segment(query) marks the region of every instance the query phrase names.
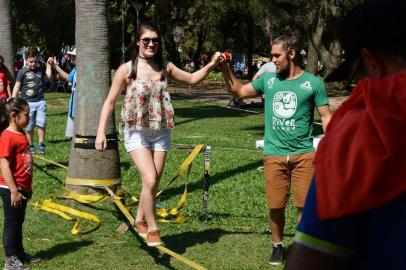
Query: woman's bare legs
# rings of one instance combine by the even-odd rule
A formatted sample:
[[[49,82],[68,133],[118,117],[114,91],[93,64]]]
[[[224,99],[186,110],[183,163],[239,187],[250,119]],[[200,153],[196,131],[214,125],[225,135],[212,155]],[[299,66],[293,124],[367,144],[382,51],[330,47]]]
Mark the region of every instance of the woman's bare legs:
[[[147,148],[142,148],[131,151],[129,154],[135,165],[140,175],[142,182],[142,188],[140,197],[140,201],[137,213],[137,220],[141,220],[144,216],[148,225],[148,231],[152,231],[157,230],[157,226],[155,216],[155,202],[157,190],[160,178],[162,174],[164,168],[166,155],[166,151],[159,151],[155,152]]]

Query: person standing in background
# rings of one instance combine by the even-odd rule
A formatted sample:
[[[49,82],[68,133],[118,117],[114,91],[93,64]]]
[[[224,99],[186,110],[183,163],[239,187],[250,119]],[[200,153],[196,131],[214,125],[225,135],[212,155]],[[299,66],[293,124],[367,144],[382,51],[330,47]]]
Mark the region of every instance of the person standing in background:
[[[11,97],[11,81],[9,77],[9,71],[4,64],[4,58],[1,54],[0,57],[0,99],[4,98],[6,99]]]

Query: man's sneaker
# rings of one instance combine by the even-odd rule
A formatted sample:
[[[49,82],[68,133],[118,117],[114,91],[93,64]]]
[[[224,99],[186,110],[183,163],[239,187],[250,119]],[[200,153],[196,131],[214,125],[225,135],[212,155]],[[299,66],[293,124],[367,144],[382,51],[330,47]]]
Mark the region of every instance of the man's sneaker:
[[[19,260],[24,263],[29,263],[34,264],[38,263],[42,261],[42,258],[38,257],[34,257],[26,253],[21,254],[23,255],[18,255]]]
[[[45,154],[45,144],[43,143],[41,143],[38,148],[38,151],[36,151],[40,154]]]
[[[145,221],[141,221],[139,222],[135,222],[134,227],[135,231],[139,234],[138,235],[144,238],[148,237],[147,236],[148,231],[147,224]]]
[[[161,239],[160,236],[160,232],[159,230],[155,230],[147,233],[147,245],[151,247],[159,246],[162,245]]]
[[[29,270],[30,268],[26,266],[19,260],[17,256],[9,256],[11,257],[6,257],[6,260],[4,266],[4,270]]]
[[[35,152],[35,148],[34,145],[30,144],[29,147],[32,154],[36,153]]]
[[[277,265],[281,265],[284,263],[286,255],[286,251],[284,246],[282,244],[278,244],[275,246],[273,246],[273,249],[272,254],[269,260],[269,264],[276,266]]]

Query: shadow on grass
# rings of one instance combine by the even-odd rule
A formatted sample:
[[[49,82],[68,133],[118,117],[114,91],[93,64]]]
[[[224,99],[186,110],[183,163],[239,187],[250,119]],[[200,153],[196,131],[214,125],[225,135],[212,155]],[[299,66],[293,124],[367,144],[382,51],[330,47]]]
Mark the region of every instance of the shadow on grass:
[[[127,163],[127,161],[125,162],[120,162],[121,170],[125,172],[126,172],[132,168],[134,167],[133,163],[129,161]]]
[[[36,257],[39,257],[43,259],[49,260],[56,257],[60,256],[64,256],[69,253],[75,252],[82,248],[82,247],[89,246],[94,243],[93,242],[93,241],[84,240],[82,241],[69,242],[58,244],[48,249],[49,250],[42,251],[36,254]]]
[[[263,133],[265,128],[263,124],[259,125],[253,126],[248,126],[240,129],[243,129],[241,130],[254,131],[261,131]],[[262,133],[261,135],[263,135]]]
[[[62,111],[64,112],[52,113],[48,114],[47,117],[52,117],[56,116],[67,115],[67,112],[66,111]]]
[[[187,248],[197,245],[208,243],[217,243],[221,237],[225,235],[236,234],[252,234],[245,232],[236,232],[226,231],[222,229],[208,229],[208,230],[197,232],[187,232],[169,236],[166,236],[162,239],[165,244],[165,247],[179,254],[185,253]],[[150,255],[154,257],[156,263],[160,264],[167,267],[169,269],[174,269],[170,264],[171,256],[167,254],[162,255],[155,249],[151,249],[147,247]],[[158,252],[159,257],[155,257]]]
[[[240,117],[251,116],[252,113],[224,108],[220,106],[208,105],[202,105],[204,106],[194,107],[176,108],[176,113],[177,117],[182,118],[187,118],[176,123],[177,126],[198,120],[208,118],[233,117],[237,118]]]
[[[69,138],[63,138],[59,139],[47,140],[47,143],[52,144],[57,144],[62,143],[69,142],[72,140]]]
[[[221,237],[225,235],[236,234],[251,234],[251,232],[233,232],[227,231],[220,229],[209,229],[204,231],[198,232],[187,232],[169,236],[162,237],[162,241],[165,243],[165,247],[181,255],[186,252],[186,249],[195,245],[207,243],[217,243]],[[142,244],[142,248],[146,250],[150,256],[154,259],[155,263],[163,266],[168,269],[176,269],[171,264],[171,256],[165,253],[161,253],[158,249],[154,248],[148,247],[142,238],[131,228],[131,232]]]
[[[47,172],[48,169],[52,169],[50,170],[57,168],[61,168],[55,165],[51,164],[49,164],[44,166],[40,165],[34,163],[34,167],[38,170],[45,174],[46,175],[50,178],[55,180],[61,184],[63,184],[63,180],[62,180],[55,176]],[[46,171],[45,168],[47,169]]]
[[[35,164],[36,168],[44,172],[46,172],[43,170],[52,170],[61,169],[66,171],[65,169],[57,165],[45,162],[46,161],[41,161],[46,164],[42,165],[44,164]],[[68,166],[68,162],[61,162],[55,161],[58,163],[65,166]],[[47,175],[49,175],[48,173]]]
[[[217,173],[211,176],[210,175],[209,184],[210,186],[214,185],[229,178],[230,178],[235,175],[238,174],[242,173],[246,171],[257,169],[258,167],[263,165],[263,163],[262,159],[257,161],[246,164],[242,166],[237,167],[230,170]],[[184,189],[184,185],[177,187],[169,188],[162,194],[166,197],[170,197],[174,195],[177,195],[182,193]],[[188,188],[188,192],[190,193],[203,187],[203,179],[200,181],[192,183],[189,183]]]

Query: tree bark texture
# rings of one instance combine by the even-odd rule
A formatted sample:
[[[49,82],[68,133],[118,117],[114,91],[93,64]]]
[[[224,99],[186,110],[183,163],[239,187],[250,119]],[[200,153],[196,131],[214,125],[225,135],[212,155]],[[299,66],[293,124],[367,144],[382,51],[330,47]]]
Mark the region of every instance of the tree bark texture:
[[[108,94],[111,82],[111,77],[109,61],[108,32],[108,28],[106,14],[106,0],[76,0],[76,29],[75,36],[76,40],[77,62],[77,82],[74,125],[75,123],[75,134],[85,136],[95,136],[96,134],[101,110],[104,102]],[[120,179],[120,169],[118,149],[108,150],[101,152],[94,149],[82,149],[74,148],[72,143],[69,161],[68,177],[73,178],[95,180],[112,179]],[[114,112],[108,122],[106,128],[106,135],[116,133],[114,117]]]
[[[4,57],[5,63],[6,68],[10,71],[12,78],[14,73],[14,55],[13,51],[12,32],[11,12],[10,7],[10,0],[0,0],[0,31],[1,35],[0,40],[0,54]]]

